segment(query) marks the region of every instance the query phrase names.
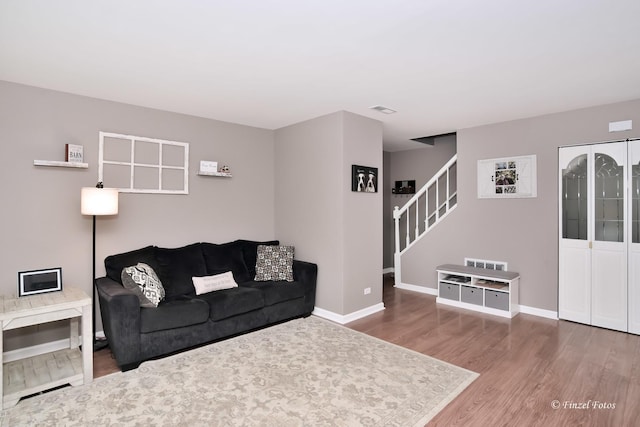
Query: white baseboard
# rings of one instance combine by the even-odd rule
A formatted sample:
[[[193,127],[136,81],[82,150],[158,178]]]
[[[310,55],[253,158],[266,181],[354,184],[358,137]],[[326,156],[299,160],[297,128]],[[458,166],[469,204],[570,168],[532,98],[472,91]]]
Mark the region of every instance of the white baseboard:
[[[399,283],[394,285],[394,287],[401,289],[417,292],[431,295],[436,296],[438,295],[438,291],[434,288],[430,288],[426,287],[403,283]]]
[[[383,272],[383,274],[394,273],[394,271],[395,271],[393,267],[391,267],[383,269],[382,274]]]
[[[9,351],[3,353],[3,362],[9,362],[35,356],[69,348],[70,346],[70,338],[59,340],[13,350]],[[106,338],[103,331],[96,332],[96,337],[101,339]],[[79,339],[79,343],[82,343],[82,338],[80,335]]]
[[[557,311],[536,308],[534,307],[519,305],[520,313],[528,314],[546,318],[555,320],[559,319]]]
[[[519,312],[545,318],[557,320],[558,319],[558,315],[557,311],[542,309],[537,308],[523,305],[519,305]],[[431,288],[404,283],[400,283],[395,285],[396,288],[422,293],[437,296],[438,292],[436,288]]]
[[[375,305],[366,308],[346,315],[342,315],[326,310],[316,307],[312,313],[312,314],[335,322],[341,324],[345,324],[359,319],[370,315],[385,309],[383,302]]]

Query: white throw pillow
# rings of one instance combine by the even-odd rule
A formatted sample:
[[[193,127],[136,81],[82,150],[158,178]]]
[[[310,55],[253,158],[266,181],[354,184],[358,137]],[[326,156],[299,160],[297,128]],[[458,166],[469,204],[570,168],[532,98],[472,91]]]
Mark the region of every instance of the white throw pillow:
[[[211,276],[197,277],[192,277],[193,282],[197,295],[219,290],[233,288],[238,286],[234,279],[232,272],[230,271],[224,273]]]

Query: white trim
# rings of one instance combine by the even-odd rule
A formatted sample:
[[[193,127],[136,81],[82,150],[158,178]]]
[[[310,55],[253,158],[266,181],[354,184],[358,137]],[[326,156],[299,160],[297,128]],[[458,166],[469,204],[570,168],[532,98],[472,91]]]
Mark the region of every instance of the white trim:
[[[394,267],[390,267],[383,269],[382,273],[385,274],[394,273]]]
[[[543,309],[522,305],[518,305],[520,314],[522,313],[536,316],[556,320],[558,320],[558,312],[550,310]],[[434,288],[427,287],[414,285],[405,283],[397,283],[394,287],[415,292],[437,296],[438,291]],[[491,313],[493,314],[493,310]]]
[[[430,295],[437,296],[438,292],[437,288],[432,288],[428,287],[415,285],[404,283],[398,283],[393,286],[400,289],[402,289],[416,292]]]
[[[369,307],[346,315],[340,315],[336,313],[316,307],[312,313],[312,314],[335,322],[341,324],[345,324],[359,319],[370,315],[385,309],[383,302]]]
[[[537,308],[523,305],[519,305],[520,311],[522,313],[550,319],[557,320],[559,319],[557,311],[542,309]]]

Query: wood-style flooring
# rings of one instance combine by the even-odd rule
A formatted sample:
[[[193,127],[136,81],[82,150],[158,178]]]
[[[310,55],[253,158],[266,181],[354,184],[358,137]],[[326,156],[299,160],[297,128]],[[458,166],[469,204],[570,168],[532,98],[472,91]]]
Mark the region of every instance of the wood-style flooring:
[[[524,314],[508,319],[436,304],[434,296],[394,288],[392,276],[385,276],[384,297],[385,310],[346,325],[353,329],[479,373],[479,377],[430,422],[430,426],[640,426],[640,336],[612,331],[564,321],[552,320]],[[118,371],[109,349],[95,352],[93,374],[97,377]]]

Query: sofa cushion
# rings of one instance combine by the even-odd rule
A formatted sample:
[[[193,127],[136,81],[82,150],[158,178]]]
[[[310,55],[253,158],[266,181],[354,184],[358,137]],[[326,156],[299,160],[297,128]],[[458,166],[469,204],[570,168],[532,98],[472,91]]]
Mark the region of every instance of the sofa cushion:
[[[264,307],[264,299],[263,294],[260,290],[247,287],[236,287],[230,289],[222,290],[201,295],[197,298],[206,301],[209,305],[209,315],[211,319],[215,321],[246,313]]]
[[[279,281],[284,280],[289,282],[293,281],[293,269],[294,247],[290,246],[259,245],[257,248],[257,255],[255,281]]]
[[[177,328],[203,323],[207,321],[209,317],[209,305],[204,301],[198,299],[186,297],[177,297],[176,299],[160,303],[158,307],[150,308],[141,308],[141,333],[146,333]]]
[[[156,248],[153,246],[148,246],[143,248],[119,254],[106,257],[104,261],[107,277],[121,284],[121,273],[124,268],[135,265],[140,262],[147,264],[157,272],[158,272],[158,266],[155,255]]]
[[[270,306],[282,302],[293,300],[305,296],[305,287],[300,283],[296,281],[292,282],[284,281],[278,281],[260,282],[252,281],[240,284],[241,287],[251,288],[260,290],[264,294],[265,306]]]
[[[195,289],[196,295],[199,295],[220,290],[233,288],[239,286],[234,280],[233,273],[230,271],[227,272],[210,276],[198,277],[193,277],[192,279]]]
[[[223,273],[228,271],[232,272],[236,282],[242,282],[250,280],[254,277],[249,275],[247,266],[244,259],[242,242],[237,241],[222,244],[202,243],[202,252],[206,263],[207,274],[211,275]]]
[[[139,263],[134,266],[126,267],[122,270],[121,277],[123,286],[128,289],[132,290],[138,297],[141,307],[157,307],[160,301],[164,300],[165,292],[161,282],[152,268],[148,265],[144,263]]]
[[[255,269],[257,258],[257,247],[260,245],[280,245],[278,240],[267,241],[259,242],[261,241],[239,240],[235,241],[242,245],[242,249],[243,253],[244,261],[247,267],[248,275],[248,280],[253,280],[256,274]]]
[[[171,300],[182,295],[195,295],[195,290],[192,280],[192,276],[207,276],[206,266],[202,252],[200,242],[183,247],[170,249],[164,248],[156,248],[156,257],[159,269],[155,270],[164,286],[167,300]]]

